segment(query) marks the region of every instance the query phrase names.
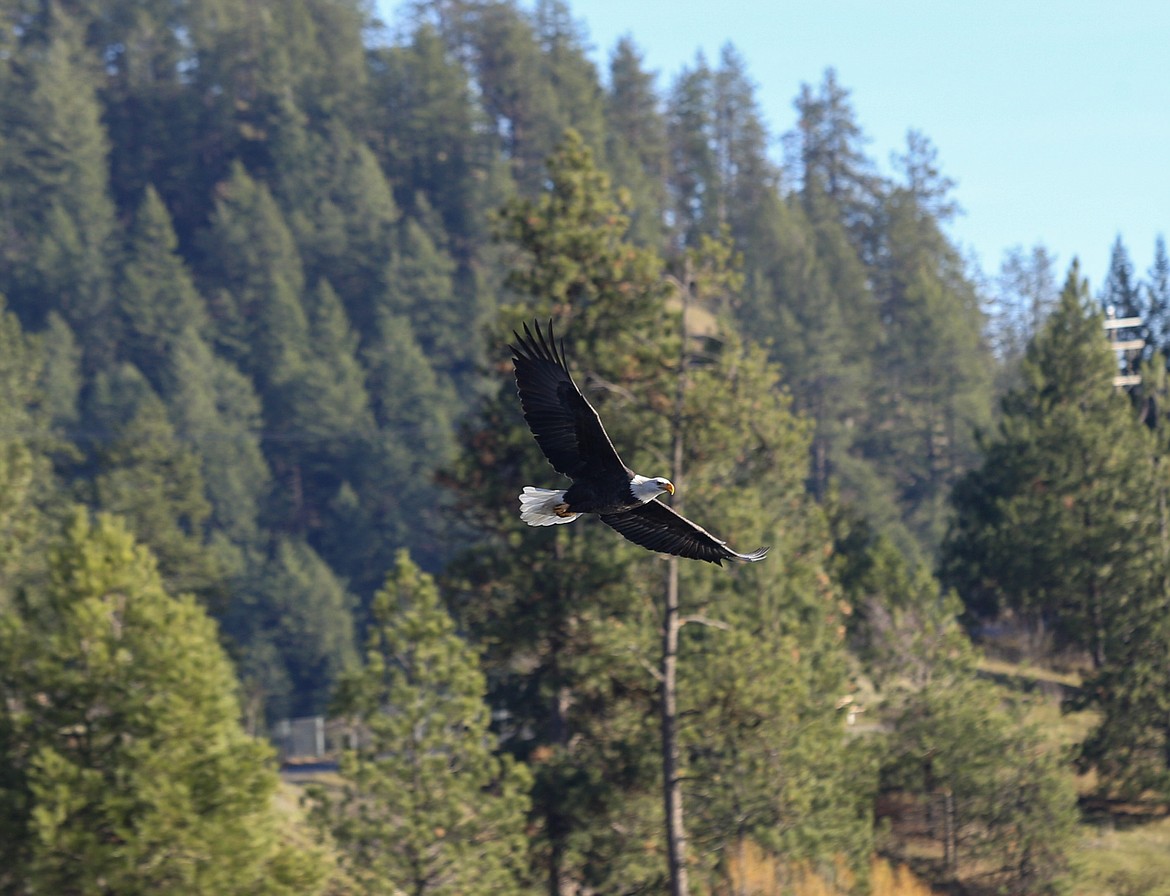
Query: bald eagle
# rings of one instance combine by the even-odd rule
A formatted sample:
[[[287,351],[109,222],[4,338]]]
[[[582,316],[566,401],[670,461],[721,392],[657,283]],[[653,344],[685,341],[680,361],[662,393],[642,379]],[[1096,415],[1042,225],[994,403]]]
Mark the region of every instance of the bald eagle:
[[[512,345],[514,369],[524,416],[541,450],[556,470],[574,481],[568,489],[558,490],[526,486],[520,496],[521,517],[529,526],[545,526],[569,523],[589,512],[632,542],[650,550],[721,564],[723,560],[760,561],[768,554],[766,546],[745,555],[731,550],[725,543],[655,499],[662,493],[674,494],[675,486],[665,477],[648,478],[632,471],[621,461],[596,412],[577,387],[566,366],[563,339],[557,344],[550,320],[547,338],[537,323],[534,332],[525,323],[523,336],[515,332],[516,344]]]

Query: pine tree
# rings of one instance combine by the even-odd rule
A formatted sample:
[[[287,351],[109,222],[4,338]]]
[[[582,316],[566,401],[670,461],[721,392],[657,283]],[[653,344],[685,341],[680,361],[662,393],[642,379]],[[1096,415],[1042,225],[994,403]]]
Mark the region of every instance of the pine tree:
[[[238,546],[250,546],[258,543],[261,512],[266,507],[272,476],[259,442],[263,427],[260,401],[251,382],[229,361],[215,354],[208,343],[190,328],[181,333],[169,356],[164,377],[170,388],[162,395],[178,436],[197,450],[210,509],[208,529]]]
[[[976,669],[977,655],[959,621],[964,608],[954,590],[945,591],[926,565],[912,565],[887,535],[878,532],[852,512],[838,505],[831,518],[834,540],[832,570],[852,611],[846,620],[851,648],[887,705],[898,706],[899,694],[919,692],[938,683],[948,684],[972,677]]]
[[[1120,318],[1145,316],[1142,292],[1138,283],[1135,279],[1133,265],[1127,250],[1119,235],[1113,244],[1110,255],[1110,263],[1099,298],[1106,314]]]
[[[55,489],[48,451],[52,445],[49,434],[49,420],[36,407],[38,384],[45,362],[39,345],[24,333],[15,315],[7,310],[0,298],[0,421],[0,523],[0,617],[7,613],[18,591],[43,574],[45,546],[49,526],[46,511]]]
[[[891,484],[880,479],[861,456],[858,438],[874,424],[869,411],[881,330],[866,272],[828,198],[821,193],[792,204],[798,216],[793,228],[800,236],[799,247],[779,255],[785,262],[768,261],[768,279],[758,301],[778,304],[779,308],[770,312],[781,325],[790,320],[797,324],[788,332],[774,330],[778,359],[790,370],[797,406],[817,423],[811,450],[810,482],[816,496],[826,497],[835,483],[844,498],[862,508],[867,517],[897,530],[901,525]],[[901,546],[908,550],[912,539],[897,537]]]
[[[894,155],[893,161],[903,177],[903,186],[916,200],[924,215],[939,224],[945,224],[963,212],[951,194],[957,183],[953,179],[943,174],[939,166],[937,149],[924,133],[912,129],[906,133],[906,151],[900,155]]]
[[[81,393],[83,383],[81,349],[69,325],[58,315],[54,313],[49,316],[46,328],[38,336],[44,358],[44,364],[38,378],[40,402],[55,438],[63,445],[76,440],[79,428]]]
[[[982,444],[983,465],[960,479],[952,496],[957,516],[944,546],[943,570],[974,614],[987,615],[1009,610],[1052,629],[1060,644],[1085,650],[1100,669],[1118,645],[1117,605],[1151,586],[1151,570],[1143,557],[1159,555],[1155,547],[1159,521],[1150,504],[1156,477],[1149,433],[1136,422],[1128,401],[1111,385],[1116,363],[1102,334],[1101,317],[1089,307],[1087,289],[1074,263],[1057,309],[1029,348],[1021,369],[1022,385],[1004,397],[999,430]]]
[[[1001,369],[1013,372],[1023,356],[1028,342],[1038,334],[1048,316],[1058,301],[1060,290],[1054,271],[1054,259],[1044,246],[1038,244],[1027,252],[1021,247],[1015,247],[1006,253],[1001,264],[989,312],[992,348],[1001,362]]]
[[[622,38],[611,54],[605,109],[607,142],[606,161],[616,186],[628,190],[630,198],[631,240],[640,245],[653,246],[661,240],[666,206],[666,178],[668,163],[666,123],[656,91],[654,74],[645,70],[642,56],[629,38]]]
[[[279,32],[272,42],[284,47],[289,59],[288,75],[298,106],[312,123],[334,120],[349,126],[360,121],[366,107],[365,96],[368,80],[363,32],[368,22],[369,10],[358,0],[298,0],[298,2],[273,3],[270,8]]]
[[[780,172],[767,156],[771,138],[755,95],[755,87],[749,76],[745,59],[730,43],[722,48],[718,67],[714,73],[712,105],[716,154],[720,171],[719,180],[727,194],[727,221],[738,244],[742,243],[746,234],[746,225],[756,217],[756,205],[779,191]]]
[[[221,571],[205,545],[205,524],[211,509],[204,494],[199,459],[191,447],[180,442],[163,404],[137,369],[128,364],[95,377],[83,411],[82,426],[88,437],[79,444],[88,453],[80,470],[80,491],[95,508],[122,516],[134,535],[153,551],[167,587],[175,591],[196,591],[206,598],[221,584]]]
[[[322,550],[351,581],[356,591],[366,599],[375,592],[398,547],[407,547],[427,568],[439,568],[453,553],[455,539],[449,538],[449,521],[444,518],[445,496],[435,476],[448,463],[456,448],[455,421],[460,409],[455,393],[432,366],[432,357],[423,352],[407,318],[388,314],[380,316],[376,335],[361,352],[374,428],[354,446],[355,453],[346,473],[350,477],[331,499],[329,510],[330,527],[322,533]]]
[[[927,834],[941,845],[943,855],[938,877],[950,880],[973,861],[1007,893],[1060,892],[1067,874],[1077,816],[1071,774],[1059,752],[1047,746],[1037,730],[1023,723],[1019,711],[1004,711],[1005,696],[976,676],[978,655],[957,620],[963,608],[954,592],[946,593],[924,567],[912,567],[888,539],[839,511],[835,519],[836,573],[855,611],[848,620],[852,645],[877,689],[876,699],[866,708],[888,733],[880,757],[882,791],[915,800],[928,824]],[[894,834],[895,850],[907,846]]]
[[[1159,352],[1164,359],[1170,356],[1170,256],[1167,252],[1166,243],[1163,237],[1159,236],[1155,244],[1154,258],[1145,283],[1145,298],[1143,303],[1147,316],[1146,324],[1151,349]]]
[[[143,373],[161,395],[178,385],[167,379],[170,356],[188,328],[199,334],[208,327],[205,307],[183,262],[177,253],[177,241],[166,209],[154,187],[149,187],[143,197],[127,241],[126,259],[120,273],[115,305],[120,321],[120,353]]]
[[[785,768],[797,781],[806,772],[842,798],[841,811],[797,817],[811,791],[768,781],[763,764],[743,787],[766,794],[750,826],[776,852],[789,848],[812,861],[854,860],[866,847],[864,812],[844,795],[857,767],[827,761],[814,771],[798,759],[813,753],[842,757],[843,730],[835,702],[845,690],[842,644],[836,629],[836,601],[819,561],[827,546],[804,492],[805,433],[760,351],[744,351],[727,331],[709,326],[688,350],[685,373],[674,361],[681,356],[676,319],[667,309],[657,260],[626,243],[622,219],[579,141],[570,137],[550,162],[550,187],[536,202],[517,202],[505,212],[505,230],[523,251],[510,283],[543,304],[511,313],[509,322],[552,312],[578,381],[606,421],[608,431],[634,469],[663,469],[672,456],[671,421],[679,373],[688,381],[678,422],[687,508],[703,508],[703,523],[750,543],[772,543],[791,579],[769,577],[764,564],[733,571],[687,565],[679,574],[680,614],[696,618],[684,626],[678,649],[681,782],[698,814],[696,868],[716,879],[709,857],[725,857],[740,829],[733,820],[734,731],[749,734],[755,755],[764,755],[788,723],[778,703],[756,703],[768,686],[744,694],[723,679],[730,665],[744,669],[761,658],[749,648],[762,638],[764,651],[785,649],[789,635],[811,646],[782,670],[801,683],[790,688],[772,678],[808,724],[808,737],[794,733]],[[547,481],[548,473],[517,411],[512,381],[505,372],[498,397],[484,406],[450,479],[488,541],[450,571],[460,617],[484,643],[494,698],[509,712],[503,745],[535,765],[534,816],[541,824],[536,855],[554,893],[585,885],[601,889],[666,885],[660,854],[631,847],[644,839],[663,850],[661,736],[655,724],[660,694],[662,594],[657,559],[588,521],[554,532],[524,528],[513,511],[518,484]],[[726,303],[717,276],[732,254],[708,242],[683,281],[698,278],[706,314]],[[711,619],[740,633],[722,641],[723,630],[698,624]],[[784,839],[769,825],[784,812]],[[765,717],[754,735],[743,719]],[[821,824],[833,831],[816,839]],[[615,817],[626,834],[614,834]]]
[[[184,39],[191,6],[177,7],[162,0],[110,0],[101,4],[85,4],[87,44],[95,58],[103,60],[102,111],[111,147],[110,162],[111,193],[119,212],[127,215],[140,205],[144,193],[153,186],[180,215],[184,237],[189,236],[193,215],[205,213],[205,196],[191,195],[205,186],[206,172],[200,170],[198,131],[201,104],[191,103],[184,76],[195,68],[200,50]],[[74,11],[83,5],[71,4]]]
[[[1086,682],[1086,698],[1076,705],[1093,707],[1100,715],[1098,724],[1083,742],[1078,760],[1079,769],[1096,771],[1100,795],[1110,798],[1139,800],[1154,794],[1164,800],[1170,791],[1170,713],[1167,706],[1167,678],[1164,659],[1170,646],[1170,627],[1167,623],[1170,600],[1164,583],[1128,600],[1116,625],[1125,632],[1106,665]],[[1164,554],[1156,559],[1164,578],[1167,558]]]
[[[717,234],[726,221],[720,202],[724,194],[714,144],[713,75],[704,57],[699,53],[692,67],[681,72],[672,86],[667,102],[668,137],[670,150],[669,188],[671,207],[674,218],[672,240],[676,250],[697,245],[699,233]]]
[[[669,180],[675,200],[675,244],[698,247],[701,234],[715,239],[728,229],[737,249],[749,254],[753,242],[766,227],[762,220],[778,197],[779,172],[767,157],[768,135],[742,58],[730,45],[723,47],[718,68],[712,70],[700,56],[693,70],[684,72],[675,83],[668,106],[672,166]]]
[[[325,508],[344,480],[361,444],[372,436],[374,424],[365,387],[365,375],[357,359],[357,336],[353,333],[337,295],[326,281],[320,282],[313,294],[307,327],[312,329],[313,339],[302,345],[284,379],[273,386],[265,400],[266,434],[266,453],[273,468],[290,486],[274,499],[286,531],[315,535]]]
[[[280,819],[271,801],[277,782],[269,747],[241,732],[232,668],[218,644],[214,625],[190,597],[172,598],[165,590],[152,556],[112,517],[100,516],[93,522],[81,511],[72,517],[52,558],[50,582],[0,623],[0,747],[4,771],[0,882],[10,891],[231,894],[321,893],[327,871],[318,852],[291,849],[280,842]]]
[[[147,189],[130,235],[116,303],[121,320],[121,353],[143,373],[166,405],[177,436],[196,446],[211,511],[208,528],[224,532],[238,544],[250,544],[257,536],[257,521],[269,482],[269,471],[259,448],[260,408],[252,387],[229,361],[214,354],[206,339],[211,329],[205,305],[177,251],[177,241],[166,210],[154,188]]]
[[[660,313],[664,288],[657,280],[659,261],[649,252],[631,247],[624,237],[629,222],[619,202],[611,195],[609,178],[596,168],[592,151],[588,149],[580,135],[570,129],[548,161],[548,176],[551,186],[536,200],[517,199],[507,204],[500,218],[499,237],[517,244],[525,253],[508,276],[508,285],[522,294],[541,297],[552,310],[573,318],[575,332],[606,328],[618,333],[648,326]],[[635,340],[627,335],[622,349]],[[615,326],[620,315],[626,326]]]
[[[316,426],[306,435],[290,427],[294,418],[302,424],[323,409],[313,403],[332,376],[332,370],[323,382],[312,342],[302,262],[294,238],[268,188],[252,179],[240,165],[236,165],[229,180],[223,185],[209,231],[203,235],[204,257],[215,258],[215,266],[204,271],[204,292],[209,298],[216,346],[252,380],[261,401],[264,424],[262,446],[275,482],[273,512],[284,532],[303,534],[312,530],[322,503],[330,498],[340,483],[333,469],[319,470],[314,452],[337,448],[320,441],[333,435]],[[350,396],[339,410],[350,409],[362,399]]]
[[[495,1],[484,3],[454,3],[440,9],[441,32],[448,47],[457,58],[464,59],[472,72],[482,108],[489,121],[489,132],[499,136],[498,149],[509,162],[510,175],[524,192],[534,192],[539,186],[540,163],[553,150],[564,129],[572,124],[574,110],[559,106],[556,84],[549,81],[550,66],[543,53],[539,34],[532,17],[513,3]]]
[[[303,128],[287,127],[273,145],[279,165],[275,193],[304,262],[305,281],[310,284],[325,280],[336,290],[359,335],[372,333],[378,310],[385,304],[387,293],[394,285],[395,225],[401,216],[390,186],[371,150],[338,124],[321,134]]]
[[[457,288],[455,260],[436,241],[421,221],[413,217],[405,217],[396,229],[395,240],[397,251],[390,273],[391,284],[381,313],[408,319],[419,345],[436,370],[451,380],[466,384],[475,367],[475,357],[465,333],[481,327],[484,321],[475,308],[469,307]],[[420,198],[424,215],[430,210]]]
[[[573,19],[569,5],[563,0],[537,0],[533,14],[534,27],[541,51],[541,76],[553,89],[559,116],[552,122],[561,131],[569,127],[576,131],[595,152],[600,154],[605,145],[604,101],[597,71],[587,52],[587,37],[582,26]]]
[[[287,381],[299,370],[308,346],[308,323],[302,303],[305,283],[301,259],[292,234],[268,188],[252,179],[241,164],[233,166],[230,178],[222,184],[210,227],[202,239],[201,289],[208,299],[217,346],[254,379],[262,398],[267,400],[271,389]]]
[[[799,116],[796,129],[785,136],[789,176],[799,185],[788,201],[800,208],[811,229],[818,263],[813,270],[796,268],[793,286],[777,281],[766,300],[791,306],[799,328],[777,344],[787,346],[779,359],[787,364],[796,359],[794,392],[799,406],[818,422],[812,448],[811,482],[815,494],[824,498],[836,482],[844,499],[861,507],[868,518],[896,530],[901,528],[893,483],[875,473],[857,440],[882,424],[871,416],[876,358],[880,357],[882,328],[872,287],[873,272],[867,268],[875,255],[877,203],[882,187],[864,150],[865,139],[849,100],[849,92],[840,85],[833,70],[828,69],[818,90],[803,84],[795,105]],[[914,541],[904,530],[894,534],[903,550],[913,551]]]
[[[340,110],[338,103],[345,97],[354,111],[361,110],[360,91],[365,82],[360,30],[364,19],[361,10],[350,0],[297,0],[290,2],[224,0],[212,3],[194,3],[187,7],[181,23],[186,40],[196,51],[197,63],[191,66],[190,83],[196,95],[204,98],[195,123],[202,138],[199,155],[203,170],[197,173],[207,191],[236,163],[242,163],[251,173],[271,175],[275,167],[273,140],[286,128],[299,126],[307,118],[313,124]]]
[[[0,156],[0,178],[4,183],[7,225],[0,255],[5,261],[0,288],[26,327],[39,331],[51,310],[61,314],[77,333],[84,334],[84,348],[91,361],[108,360],[113,336],[108,325],[115,220],[108,190],[107,156],[109,147],[100,119],[100,108],[94,89],[96,65],[85,53],[79,28],[59,6],[52,6],[44,22],[44,42],[29,40],[13,63],[16,76],[3,96],[6,137]]]
[[[659,841],[661,805],[653,708],[656,686],[639,659],[653,656],[653,605],[632,564],[645,560],[644,552],[588,525],[554,533],[524,527],[515,511],[515,496],[521,484],[545,482],[550,474],[520,416],[510,371],[500,370],[494,391],[461,438],[461,452],[446,479],[455,490],[454,506],[484,541],[448,569],[459,619],[484,647],[493,703],[510,713],[501,744],[520,759],[533,761],[534,858],[550,892],[567,893],[572,886],[659,885],[666,869],[631,838],[615,834],[615,822]],[[632,446],[626,461],[644,467],[664,435],[655,427],[634,436],[637,414],[608,413],[610,409],[641,407],[637,396],[659,372],[666,321],[658,259],[626,243],[626,221],[582,140],[571,132],[549,162],[548,188],[536,199],[511,202],[501,217],[500,230],[519,250],[509,283],[535,306],[511,310],[492,340],[501,350],[520,321],[555,315],[555,330],[566,337],[567,354],[590,365],[574,372],[609,423],[609,432],[619,443]]]
[[[936,169],[933,149],[923,137],[912,133],[906,155],[901,160],[908,182],[889,191],[879,200],[882,213],[882,263],[869,273],[882,325],[882,347],[874,356],[871,419],[882,422],[860,437],[862,454],[886,480],[894,484],[901,514],[929,556],[942,538],[945,521],[945,498],[955,480],[975,460],[974,432],[990,423],[990,359],[983,343],[984,322],[975,287],[965,275],[964,264],[941,230],[940,208],[947,207],[949,183]]]
[[[222,622],[237,654],[249,717],[258,721],[323,714],[341,674],[352,666],[355,658],[354,598],[319,555],[303,541],[285,538],[275,543],[268,557],[249,557],[250,574],[240,576]]]
[[[527,892],[524,824],[530,775],[509,757],[496,755],[485,696],[486,682],[473,650],[458,637],[452,620],[441,605],[435,583],[400,551],[395,567],[374,600],[364,666],[344,679],[335,706],[354,726],[356,744],[341,757],[339,790],[318,789],[315,819],[333,835],[343,866],[362,893],[405,892],[423,895],[482,893],[505,894]]]
[[[840,593],[832,584],[822,561],[829,554],[827,525],[804,489],[809,427],[791,412],[791,401],[761,349],[745,349],[727,337],[717,355],[692,371],[685,396],[683,487],[689,513],[701,507],[705,524],[751,543],[771,544],[768,560],[728,573],[688,564],[681,572],[680,601],[683,625],[679,648],[679,705],[683,754],[682,775],[695,861],[710,874],[725,869],[743,842],[752,841],[779,862],[815,867],[831,877],[836,868],[862,869],[869,851],[868,797],[875,785],[874,771],[860,744],[849,742],[840,705],[849,692]]]
[[[1045,747],[1041,733],[1002,707],[997,693],[984,683],[971,679],[954,685],[928,687],[910,699],[891,723],[891,748],[883,761],[883,786],[916,795],[933,821],[931,835],[943,845],[942,877],[952,881],[963,864],[978,863],[981,878],[1007,894],[1060,894],[1066,889],[1077,820],[1076,797],[1071,776],[1052,749]]]
[[[1099,721],[1082,745],[1078,763],[1081,769],[1095,769],[1101,796],[1140,799],[1144,793],[1170,794],[1170,712],[1167,705],[1168,684],[1165,659],[1170,641],[1170,544],[1167,513],[1170,506],[1170,481],[1166,467],[1170,435],[1164,410],[1170,388],[1170,381],[1160,355],[1156,353],[1142,370],[1142,382],[1131,396],[1145,425],[1151,430],[1152,474],[1149,479],[1134,477],[1131,486],[1142,503],[1141,510],[1155,519],[1156,536],[1134,539],[1127,545],[1134,555],[1126,560],[1144,571],[1146,580],[1120,597],[1111,608],[1110,626],[1116,633],[1107,661],[1086,682],[1076,705],[1094,708],[1099,714]],[[1134,527],[1139,535],[1149,523]]]
[[[835,69],[830,68],[825,71],[822,82],[816,90],[804,83],[795,104],[798,120],[795,130],[786,136],[795,175],[800,186],[799,193],[811,216],[815,217],[811,204],[823,195],[832,205],[854,248],[863,259],[871,260],[876,216],[875,201],[881,190],[881,182],[863,148],[867,139],[857,121],[850,99],[850,92],[839,83]]]
[[[474,102],[470,75],[444,44],[444,37],[432,24],[420,21],[412,31],[408,44],[371,50],[372,116],[366,137],[397,192],[397,200],[402,207],[412,212],[416,196],[423,196],[440,217],[455,256],[463,265],[476,255],[486,234],[483,211],[500,203],[508,176],[497,155],[483,109]]]

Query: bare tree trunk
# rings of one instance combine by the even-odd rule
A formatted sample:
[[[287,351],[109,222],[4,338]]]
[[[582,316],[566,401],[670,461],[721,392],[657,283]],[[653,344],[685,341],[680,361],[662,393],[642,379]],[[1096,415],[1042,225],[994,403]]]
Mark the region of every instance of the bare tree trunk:
[[[565,846],[568,828],[563,808],[558,805],[546,812],[545,821],[550,840],[548,867],[548,896],[571,896],[575,891],[572,879],[566,867]],[[568,685],[562,683],[558,687],[552,703],[552,717],[550,725],[550,741],[562,749],[567,749],[570,740],[569,715],[572,698],[572,692]],[[553,664],[556,678],[561,678],[560,662],[567,635],[558,627],[552,642]],[[554,553],[558,564],[565,560],[565,541],[557,537],[554,541]],[[572,594],[562,591],[557,600],[565,606],[573,606]],[[564,538],[571,539],[575,533],[567,532]],[[568,588],[568,584],[562,584],[560,588]]]
[[[957,834],[955,808],[953,791],[948,787],[942,792],[943,812],[944,847],[944,864],[948,880],[954,880],[957,873],[958,862],[957,855]]]
[[[679,763],[677,720],[677,661],[679,622],[678,580],[679,564],[678,558],[672,556],[668,561],[665,616],[663,630],[661,717],[664,804],[667,839],[667,846],[671,896],[686,896],[688,889],[686,858],[686,844]]]
[[[665,595],[662,641],[661,722],[663,772],[663,789],[670,889],[671,896],[688,896],[688,881],[686,859],[686,838],[679,761],[677,693],[677,660],[680,624],[679,599],[679,557],[671,556],[668,561]],[[685,393],[688,344],[687,313],[692,286],[688,263],[682,290],[682,304],[679,367],[671,434],[672,450],[672,480],[678,490],[682,477],[683,453],[682,413]],[[675,503],[675,510],[681,510],[681,499]]]

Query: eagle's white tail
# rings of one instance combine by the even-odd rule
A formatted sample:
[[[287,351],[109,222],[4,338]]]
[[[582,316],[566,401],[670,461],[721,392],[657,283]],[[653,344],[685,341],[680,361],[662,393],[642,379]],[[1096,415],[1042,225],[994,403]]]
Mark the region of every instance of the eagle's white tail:
[[[581,514],[573,513],[562,516],[556,513],[556,508],[564,502],[565,490],[552,490],[525,486],[519,497],[521,508],[521,517],[529,526],[545,526],[569,523],[576,519]]]

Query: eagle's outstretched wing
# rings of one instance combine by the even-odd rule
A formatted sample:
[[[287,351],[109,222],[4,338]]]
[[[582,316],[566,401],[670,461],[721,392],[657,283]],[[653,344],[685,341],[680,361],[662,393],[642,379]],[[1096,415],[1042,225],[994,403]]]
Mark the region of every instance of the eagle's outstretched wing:
[[[549,321],[547,339],[539,325],[535,324],[535,336],[526,323],[523,337],[516,332],[516,344],[512,346],[515,375],[525,418],[542,451],[557,471],[570,477],[629,475],[605,431],[598,415],[576,386],[565,364],[563,339],[558,347]]]
[[[723,560],[760,561],[767,555],[768,548],[764,547],[747,554],[741,554],[730,549],[724,542],[655,499],[626,512],[614,514],[601,514],[600,519],[629,540],[651,550],[693,559],[708,561],[721,565]]]

